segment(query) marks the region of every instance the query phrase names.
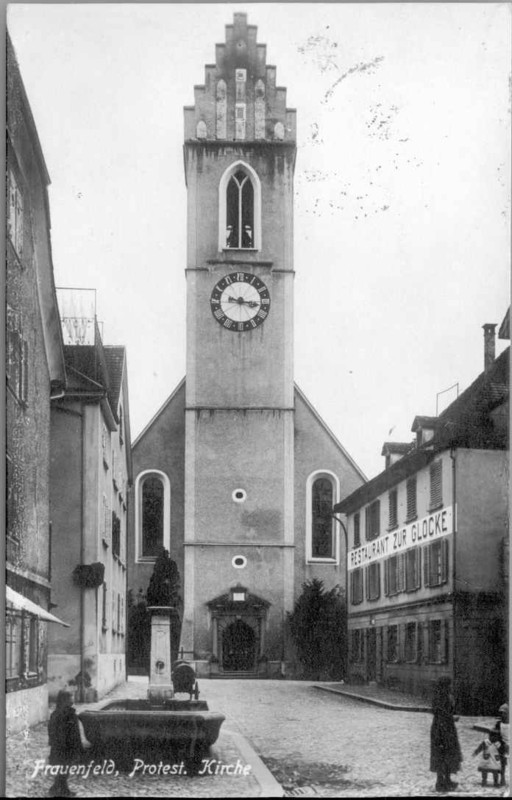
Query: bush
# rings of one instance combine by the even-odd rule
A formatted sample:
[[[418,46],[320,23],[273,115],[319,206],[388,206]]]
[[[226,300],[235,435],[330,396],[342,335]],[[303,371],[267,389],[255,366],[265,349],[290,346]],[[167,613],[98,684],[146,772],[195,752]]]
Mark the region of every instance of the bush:
[[[288,613],[288,626],[300,661],[304,671],[303,678],[313,680],[340,680],[344,677],[346,658],[346,609],[344,601],[340,596],[338,586],[325,592],[322,581],[314,579],[304,583],[301,596],[297,599],[293,612]]]

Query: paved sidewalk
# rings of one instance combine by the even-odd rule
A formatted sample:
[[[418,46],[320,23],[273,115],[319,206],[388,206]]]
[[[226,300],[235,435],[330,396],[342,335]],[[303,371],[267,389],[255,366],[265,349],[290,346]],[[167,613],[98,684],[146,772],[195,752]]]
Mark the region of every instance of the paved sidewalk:
[[[98,767],[98,772],[110,770],[110,763],[93,764],[86,775],[87,764],[81,776],[74,775],[69,778],[69,787],[81,797],[283,797],[283,790],[244,736],[238,731],[229,729],[225,721],[218,739],[211,749],[209,769],[214,773],[218,765],[238,765],[238,772],[243,772],[244,767],[249,766],[248,775],[238,774],[211,774],[191,776],[180,774],[157,775],[140,774],[140,770],[132,775],[111,770],[113,774],[93,774],[94,767]],[[44,774],[44,768],[49,755],[47,723],[43,723],[28,730],[10,737],[6,740],[6,797],[46,797],[53,779],[50,774]],[[77,713],[91,709],[97,709],[116,699],[137,699],[146,697],[148,683],[147,678],[132,678],[127,682],[96,703],[76,704]],[[210,710],[216,710],[213,704],[209,703]],[[205,691],[204,699],[209,700]]]
[[[414,695],[401,692],[401,691],[389,689],[376,684],[346,684],[342,682],[334,683],[318,683],[314,685],[316,689],[346,696],[364,702],[393,710],[415,712],[430,712],[431,707]]]

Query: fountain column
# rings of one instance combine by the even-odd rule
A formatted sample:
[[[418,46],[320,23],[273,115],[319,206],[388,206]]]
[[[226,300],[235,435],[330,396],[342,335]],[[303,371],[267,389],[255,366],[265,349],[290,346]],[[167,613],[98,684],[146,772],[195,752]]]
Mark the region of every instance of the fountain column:
[[[148,698],[151,703],[160,703],[174,696],[171,674],[171,618],[176,612],[174,608],[165,606],[152,606],[147,608],[151,615],[151,647]]]

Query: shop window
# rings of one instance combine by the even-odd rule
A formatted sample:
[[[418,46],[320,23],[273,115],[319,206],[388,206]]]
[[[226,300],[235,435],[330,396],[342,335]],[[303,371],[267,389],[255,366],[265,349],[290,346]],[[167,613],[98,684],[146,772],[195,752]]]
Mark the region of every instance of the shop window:
[[[392,489],[388,494],[388,529],[390,530],[398,526],[398,500],[397,489]]]
[[[405,554],[405,589],[409,592],[417,590],[421,585],[421,550],[418,548],[409,549]]]
[[[136,560],[141,561],[155,561],[162,547],[169,551],[170,547],[170,483],[168,477],[162,472],[155,470],[148,470],[137,477],[135,489],[137,535],[136,540]]]
[[[8,195],[7,226],[8,236],[17,254],[21,259],[23,253],[24,211],[23,206],[23,196],[13,171],[9,169],[8,176]]]
[[[365,569],[366,573],[366,596],[368,600],[377,600],[380,596],[380,563],[377,562],[369,564]]]
[[[447,662],[448,650],[448,641],[447,643],[448,630],[446,620],[430,620],[428,624],[428,658],[430,663],[440,664]]]
[[[22,630],[22,623],[21,616],[12,609],[6,609],[6,624],[5,628],[6,640],[5,662],[6,676],[7,680],[18,678],[21,674],[22,668],[22,647],[23,643]]]
[[[410,521],[417,518],[417,478],[415,476],[408,479],[406,485],[406,501],[407,507],[406,512],[407,516],[406,521]]]
[[[442,488],[442,461],[436,461],[430,465],[430,505],[429,510],[431,511],[440,507],[443,505]]]
[[[360,514],[358,511],[354,516],[354,548],[359,547],[361,543],[360,536]]]
[[[399,654],[398,649],[398,625],[389,625],[387,629],[387,662],[394,663],[398,661]]]
[[[448,579],[449,549],[449,545],[447,540],[443,538],[423,548],[424,570],[424,582],[425,586],[435,587],[446,583]]]
[[[366,540],[371,540],[377,538],[380,534],[380,500],[376,500],[368,506],[367,505],[365,512],[366,534]]]
[[[364,631],[360,629],[351,631],[351,658],[352,662],[364,662]]]
[[[38,670],[39,646],[39,619],[36,617],[31,615],[26,618],[27,640],[27,666],[29,674],[37,674]]]
[[[417,624],[414,622],[410,622],[405,625],[404,652],[404,657],[406,662],[411,663],[415,662],[417,657]]]
[[[6,345],[6,362],[7,384],[20,404],[26,405],[28,398],[28,343],[24,336],[21,314],[7,306]]]
[[[226,170],[219,183],[219,249],[261,249],[261,184],[255,171],[248,165],[239,161]]]
[[[359,568],[351,571],[350,576],[351,598],[352,605],[360,604],[363,600],[363,568]]]
[[[385,594],[389,596],[395,595],[403,591],[405,587],[404,566],[404,553],[389,557],[385,562]]]

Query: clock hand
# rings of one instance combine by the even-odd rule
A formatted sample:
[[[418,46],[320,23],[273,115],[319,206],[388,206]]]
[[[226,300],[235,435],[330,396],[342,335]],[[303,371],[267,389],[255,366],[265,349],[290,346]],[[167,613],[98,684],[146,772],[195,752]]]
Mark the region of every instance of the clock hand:
[[[229,296],[228,298],[228,302],[236,304],[241,305],[245,304],[252,308],[259,306],[259,303],[256,301],[248,301],[242,298],[243,297],[235,298]]]

